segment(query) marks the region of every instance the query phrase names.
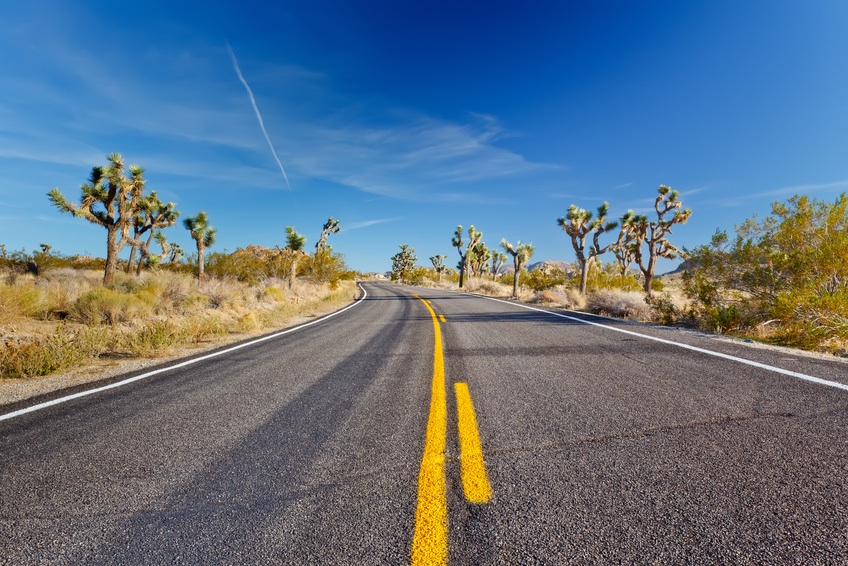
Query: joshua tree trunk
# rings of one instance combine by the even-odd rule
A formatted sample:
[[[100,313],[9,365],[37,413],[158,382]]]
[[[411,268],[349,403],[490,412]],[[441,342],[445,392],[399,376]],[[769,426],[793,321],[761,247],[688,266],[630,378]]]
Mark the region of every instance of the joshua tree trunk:
[[[513,281],[513,287],[512,296],[517,298],[518,294],[518,287],[519,275],[518,264],[517,262],[514,264],[516,269],[515,269]]]
[[[198,278],[201,282],[204,280],[205,268],[205,247],[202,242],[202,240],[199,240],[197,245],[198,257]]]
[[[588,275],[590,264],[590,259],[584,259],[580,261],[581,273],[581,277],[580,282],[579,291],[581,295],[585,295],[587,288]]]
[[[118,263],[118,256],[120,249],[117,239],[118,226],[107,226],[107,253],[104,277],[104,283],[106,286],[110,286],[114,284],[114,278]]]
[[[651,295],[652,287],[652,282],[654,278],[655,266],[657,261],[657,257],[653,256],[648,258],[648,265],[647,269],[641,269],[644,277],[644,290],[647,295]]]

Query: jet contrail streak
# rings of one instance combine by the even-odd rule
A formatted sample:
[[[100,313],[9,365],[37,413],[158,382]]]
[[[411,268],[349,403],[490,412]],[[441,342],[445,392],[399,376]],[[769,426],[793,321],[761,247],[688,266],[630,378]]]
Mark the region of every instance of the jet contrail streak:
[[[262,132],[282,173],[289,191],[291,191],[291,187],[284,168],[273,145],[264,125],[264,122],[251,89],[241,73],[236,57],[229,43],[227,43],[227,48],[231,58],[235,70],[239,79],[245,88],[248,94],[251,103],[259,123]]]

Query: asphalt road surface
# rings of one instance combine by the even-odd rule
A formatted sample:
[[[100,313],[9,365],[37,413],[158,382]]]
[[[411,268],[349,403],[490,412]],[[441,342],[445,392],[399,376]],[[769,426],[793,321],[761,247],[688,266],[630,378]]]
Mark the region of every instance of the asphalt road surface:
[[[410,564],[415,538],[429,535],[422,499],[445,509],[445,549],[431,548],[422,556],[460,564],[846,564],[848,556],[848,363],[759,348],[686,332],[568,313],[563,317],[471,295],[366,282],[367,297],[356,306],[316,324],[229,352],[0,421],[0,564]],[[460,466],[473,458],[460,451],[456,382],[467,384],[491,495],[487,502],[469,503]],[[434,492],[424,485],[425,443],[440,434],[445,448],[432,460],[444,479]],[[439,382],[438,333],[443,351],[443,376]]]

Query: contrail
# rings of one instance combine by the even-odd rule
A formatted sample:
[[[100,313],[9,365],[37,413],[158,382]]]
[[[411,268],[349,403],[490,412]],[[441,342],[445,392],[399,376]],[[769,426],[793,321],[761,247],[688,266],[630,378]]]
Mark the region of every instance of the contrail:
[[[231,58],[235,70],[239,79],[247,91],[248,95],[263,134],[282,173],[289,191],[291,191],[291,187],[284,168],[273,145],[264,125],[264,122],[257,105],[251,89],[241,73],[236,57],[229,43],[227,43],[227,48]]]

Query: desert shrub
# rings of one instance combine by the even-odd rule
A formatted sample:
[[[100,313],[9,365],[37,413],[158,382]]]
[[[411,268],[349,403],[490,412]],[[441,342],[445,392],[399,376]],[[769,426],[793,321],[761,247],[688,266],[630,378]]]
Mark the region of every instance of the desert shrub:
[[[328,283],[335,288],[342,280],[354,280],[355,273],[348,270],[343,254],[333,253],[331,247],[326,250],[322,251],[317,251],[311,256],[309,256],[302,262],[303,274],[308,280],[318,283]]]
[[[542,268],[531,271],[521,278],[520,283],[527,286],[532,290],[537,292],[553,288],[560,285],[564,285],[567,279],[565,271],[555,268]]]
[[[512,288],[489,279],[482,279],[470,278],[466,283],[465,288],[467,291],[497,297],[505,297],[510,296],[512,292]]]
[[[215,279],[209,278],[200,286],[200,291],[205,295],[208,302],[208,307],[216,309],[237,309],[244,305],[244,300],[243,287],[235,282],[224,279]]]
[[[33,282],[31,278],[18,278],[12,283],[6,283],[0,282],[0,323],[7,324],[16,317],[33,317],[40,318],[47,306],[47,302],[41,291]]]
[[[669,294],[653,294],[644,296],[645,302],[652,308],[653,312],[652,319],[664,325],[669,326],[676,324],[680,321],[683,316],[681,309],[675,303]]]
[[[124,330],[114,347],[127,352],[134,356],[152,357],[165,351],[168,347],[185,342],[185,335],[179,324],[166,319],[162,320],[153,319],[140,322]]]
[[[69,317],[73,320],[87,324],[100,324],[105,323],[113,325],[152,313],[155,300],[147,294],[139,295],[124,293],[105,287],[100,287],[86,292],[78,298],[69,310]]]
[[[595,291],[607,289],[612,290],[618,289],[624,291],[638,291],[642,290],[642,286],[633,273],[626,273],[622,275],[617,265],[613,264],[605,264],[599,261],[593,261],[590,265],[587,280],[587,291]],[[579,278],[575,278],[573,285],[579,285]]]
[[[286,297],[285,292],[281,289],[277,287],[266,287],[262,292],[263,298],[264,298],[272,302],[281,302],[285,301]]]
[[[89,362],[107,349],[109,337],[106,329],[94,327],[81,328],[72,332],[63,324],[59,324],[54,334],[25,341],[8,341],[0,351],[0,378],[21,378],[41,376],[65,369],[82,365]]]
[[[589,294],[587,301],[587,309],[592,312],[622,318],[634,318],[640,320],[650,320],[652,316],[651,307],[646,303],[644,293],[633,291],[624,291],[612,289],[603,289]]]
[[[782,342],[803,347],[832,349],[848,342],[848,326],[844,323],[848,312],[848,213],[848,196],[843,194],[831,204],[796,195],[784,203],[773,203],[771,215],[762,220],[754,217],[737,227],[733,240],[725,231],[717,231],[708,245],[700,246],[691,252],[684,278],[685,291],[693,303],[693,312],[703,326],[751,329],[776,321],[772,335]]]

